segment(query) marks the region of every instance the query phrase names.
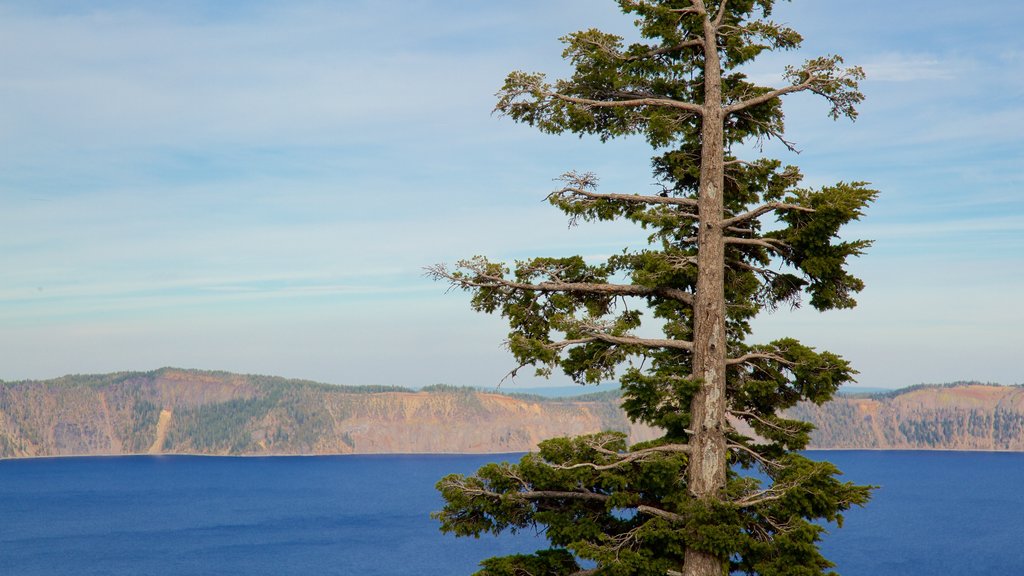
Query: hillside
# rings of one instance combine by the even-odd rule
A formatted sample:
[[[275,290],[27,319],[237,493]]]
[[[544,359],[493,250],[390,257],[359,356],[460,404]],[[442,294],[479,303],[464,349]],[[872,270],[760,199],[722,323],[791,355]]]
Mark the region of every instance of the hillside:
[[[569,399],[553,399],[521,395],[506,395],[438,385],[419,392],[397,387],[344,387],[272,377],[161,368],[154,372],[65,377],[53,380],[0,383],[0,457],[106,454],[177,453],[256,455],[297,454],[511,452],[532,450],[541,439],[613,429],[629,432],[635,441],[657,436],[654,430],[630,425],[612,393]]]
[[[941,386],[917,386],[883,394],[839,396],[825,405],[802,404],[789,411],[788,415],[814,423],[817,429],[812,436],[812,447],[839,449],[927,449],[1024,451],[1024,387],[968,383],[958,383]]]

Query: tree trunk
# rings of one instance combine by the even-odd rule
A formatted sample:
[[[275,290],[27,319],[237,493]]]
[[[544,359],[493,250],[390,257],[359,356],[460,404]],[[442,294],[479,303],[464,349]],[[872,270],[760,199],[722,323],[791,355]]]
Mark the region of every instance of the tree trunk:
[[[700,225],[698,236],[698,267],[694,311],[694,336],[693,363],[694,377],[701,379],[701,385],[691,404],[691,452],[687,479],[689,493],[695,498],[703,500],[717,499],[725,485],[727,456],[724,429],[726,402],[726,346],[725,319],[723,211],[724,165],[723,111],[720,62],[717,50],[716,31],[708,16],[704,14],[705,97],[701,131],[702,141],[700,184],[698,202]],[[688,548],[685,554],[683,576],[722,576],[725,567],[716,555]]]

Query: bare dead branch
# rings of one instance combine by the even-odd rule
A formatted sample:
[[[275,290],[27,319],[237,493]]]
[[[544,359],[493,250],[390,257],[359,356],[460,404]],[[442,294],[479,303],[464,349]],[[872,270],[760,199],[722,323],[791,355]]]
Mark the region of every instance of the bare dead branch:
[[[698,203],[696,199],[634,194],[616,194],[598,193],[579,187],[569,186],[551,193],[548,198],[570,194],[593,200],[605,200],[656,205],[670,205],[692,207],[696,207]],[[686,214],[695,219],[700,219],[697,214]]]

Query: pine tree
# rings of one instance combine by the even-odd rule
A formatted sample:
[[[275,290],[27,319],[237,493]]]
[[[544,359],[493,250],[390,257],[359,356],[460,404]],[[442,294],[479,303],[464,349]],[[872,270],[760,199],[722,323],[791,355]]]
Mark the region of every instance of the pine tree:
[[[846,271],[847,258],[860,255],[871,242],[840,240],[840,227],[858,217],[877,194],[861,181],[807,189],[797,168],[769,158],[740,159],[742,144],[784,139],[783,96],[809,91],[826,99],[832,119],[857,116],[859,68],[843,68],[840,56],[819,57],[784,72],[790,84],[777,89],[754,84],[741,69],[765,51],[794,49],[803,41],[798,32],[769,20],[775,0],[617,0],[622,10],[635,17],[642,41],[628,44],[620,37],[593,29],[566,35],[564,56],[575,67],[571,77],[551,83],[541,74],[512,72],[500,92],[496,111],[546,132],[596,135],[603,140],[639,134],[654,148],[653,173],[662,186],[660,194],[603,193],[593,174],[567,173],[548,199],[574,222],[626,219],[647,232],[647,249],[625,251],[595,265],[580,257],[536,258],[507,265],[475,256],[454,268],[432,267],[431,274],[471,293],[474,309],[507,317],[511,329],[507,344],[521,367],[532,366],[544,376],[558,369],[583,384],[619,377],[628,416],[666,431],[658,441],[628,446],[624,434],[614,432],[550,440],[516,464],[489,464],[470,477],[452,474],[437,484],[447,504],[437,515],[443,531],[462,536],[541,528],[552,546],[547,551],[485,560],[480,575],[621,575],[824,574],[832,565],[818,551],[822,521],[841,523],[844,510],[867,502],[870,488],[838,481],[836,467],[800,456],[812,426],[779,415],[802,399],[821,404],[856,373],[843,358],[785,338],[766,344],[748,344],[751,319],[761,312],[806,301],[817,310],[853,307],[863,283]],[[638,335],[644,321],[662,329],[663,338]]]

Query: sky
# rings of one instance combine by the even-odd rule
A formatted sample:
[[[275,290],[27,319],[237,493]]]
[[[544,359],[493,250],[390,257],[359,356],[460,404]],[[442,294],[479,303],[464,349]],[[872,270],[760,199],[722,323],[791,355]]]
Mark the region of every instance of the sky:
[[[497,260],[578,254],[594,258],[642,245],[644,233],[617,223],[567,227],[566,217],[543,201],[558,175],[570,170],[595,172],[606,192],[650,192],[652,183],[646,143],[546,135],[491,113],[504,75],[518,69],[566,75],[559,36],[591,26],[630,37],[632,21],[606,0],[523,0],[516,2],[403,1],[0,1],[0,380],[43,379],[62,375],[178,367],[279,375],[342,384],[495,386],[515,363],[502,346],[507,331],[501,318],[470,311],[469,296],[423,277],[423,267],[482,254]],[[851,267],[867,284],[856,309],[843,311],[783,310],[756,319],[754,342],[788,336],[843,355],[860,371],[857,385],[886,388],[962,380],[1024,384],[1018,357],[1024,341],[1024,140],[1024,2],[984,0],[970,6],[950,0],[797,1],[780,4],[773,17],[806,37],[801,50],[764,57],[747,72],[760,82],[779,84],[784,66],[833,52],[867,71],[859,120],[833,122],[823,101],[801,94],[786,100],[787,136],[801,149],[798,155],[769,144],[763,152],[801,167],[810,186],[865,180],[882,193],[846,237],[874,239],[875,245]],[[521,377],[502,385],[509,389],[568,382]]]

